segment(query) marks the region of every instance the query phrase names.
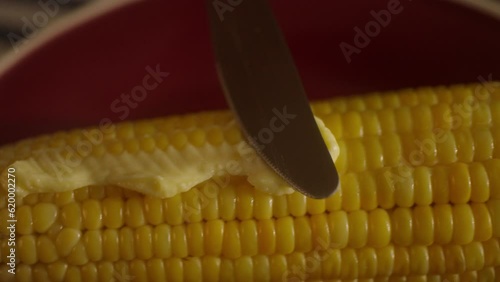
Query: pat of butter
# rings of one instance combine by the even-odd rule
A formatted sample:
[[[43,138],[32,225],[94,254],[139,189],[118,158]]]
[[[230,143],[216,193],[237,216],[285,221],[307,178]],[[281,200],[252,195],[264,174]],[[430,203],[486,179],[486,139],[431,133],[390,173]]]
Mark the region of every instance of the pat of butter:
[[[164,150],[156,149],[150,152],[140,151],[133,154],[126,151],[120,154],[114,154],[107,152],[98,157],[90,155],[80,159],[74,164],[70,165],[63,162],[60,154],[41,153],[36,151],[28,152],[25,157],[19,158],[12,154],[13,146],[8,146],[0,149],[0,170],[2,174],[1,186],[6,190],[8,186],[7,180],[7,168],[16,168],[16,177],[17,195],[21,198],[31,193],[61,192],[68,191],[91,185],[115,185],[156,197],[165,198],[174,196],[218,175],[232,175],[247,176],[248,182],[258,189],[274,195],[293,193],[293,189],[265,163],[244,140],[232,145],[225,142],[215,147],[207,142],[199,148],[189,144],[179,151],[173,146],[169,146]],[[332,158],[335,162],[339,154],[339,147],[333,135],[320,119],[316,118],[317,123]]]

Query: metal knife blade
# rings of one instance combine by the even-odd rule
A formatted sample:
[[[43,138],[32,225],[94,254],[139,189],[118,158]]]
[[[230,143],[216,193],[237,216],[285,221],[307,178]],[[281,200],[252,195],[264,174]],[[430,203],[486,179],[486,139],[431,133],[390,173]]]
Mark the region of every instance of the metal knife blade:
[[[338,173],[315,121],[299,76],[284,38],[275,20],[267,0],[253,0],[225,1],[206,0],[211,28],[213,45],[216,57],[218,74],[223,87],[226,98],[242,127],[243,131],[252,147],[254,147],[262,159],[295,189],[311,198],[326,198],[337,189],[339,182]]]

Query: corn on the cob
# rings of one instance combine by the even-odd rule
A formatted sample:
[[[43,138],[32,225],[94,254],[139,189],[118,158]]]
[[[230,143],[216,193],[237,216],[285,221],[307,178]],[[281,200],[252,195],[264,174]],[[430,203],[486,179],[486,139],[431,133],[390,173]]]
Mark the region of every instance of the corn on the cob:
[[[101,140],[59,179],[50,174],[58,157],[67,158],[66,144],[75,151],[92,129],[39,137],[0,148],[0,172],[15,166],[17,180],[22,190],[16,210],[16,275],[9,274],[6,257],[9,252],[7,224],[10,215],[7,206],[7,191],[0,191],[0,262],[0,281],[37,281],[376,281],[500,281],[500,85],[492,84],[429,88],[330,100],[311,104],[328,144],[340,174],[342,188],[332,196],[322,200],[308,198],[296,192],[290,193],[262,166],[255,168],[255,161],[245,164],[236,147],[244,141],[228,112],[207,113],[132,123],[117,124],[115,128],[104,132]],[[197,162],[200,154],[223,162],[234,161],[233,168],[202,167]],[[38,152],[51,152],[47,161]],[[475,103],[468,111],[457,107],[469,105]],[[163,179],[157,175],[167,175],[177,179]],[[239,165],[240,171],[230,171]]]

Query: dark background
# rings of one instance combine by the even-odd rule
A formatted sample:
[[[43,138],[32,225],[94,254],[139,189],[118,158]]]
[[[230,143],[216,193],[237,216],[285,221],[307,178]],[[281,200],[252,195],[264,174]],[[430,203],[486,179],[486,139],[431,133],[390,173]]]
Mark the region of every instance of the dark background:
[[[204,1],[144,0],[121,8],[107,15],[81,25],[41,45],[34,51],[23,56],[0,77],[0,145],[39,134],[98,124],[104,117],[116,122],[121,121],[120,115],[109,109],[112,102],[141,83],[147,66],[161,65],[162,70],[171,75],[127,116],[126,120],[132,120],[227,107],[217,78],[212,54]],[[273,9],[290,47],[307,93],[311,100],[404,88],[479,82],[479,76],[500,80],[500,21],[460,6],[437,0],[400,0],[404,9],[399,15],[393,15],[390,24],[382,29],[360,53],[352,56],[352,63],[347,62],[339,47],[341,41],[354,45],[355,27],[364,28],[373,18],[370,12],[385,9],[391,0],[332,1],[328,0],[306,1],[272,0]],[[83,3],[75,3],[67,7],[83,7]],[[238,13],[237,6],[232,13]]]
[[[8,34],[12,32],[19,34],[23,33],[22,32],[23,23],[22,18],[24,17],[31,19],[35,13],[39,11],[41,8],[39,4],[39,0],[0,0],[0,58],[9,52],[12,48],[10,40],[8,38]],[[61,5],[59,14],[55,15],[54,20],[50,20],[47,27],[50,27],[50,25],[55,19],[67,14],[84,5],[96,1],[90,0],[68,0],[68,4]],[[42,1],[45,2],[49,2],[46,0]]]

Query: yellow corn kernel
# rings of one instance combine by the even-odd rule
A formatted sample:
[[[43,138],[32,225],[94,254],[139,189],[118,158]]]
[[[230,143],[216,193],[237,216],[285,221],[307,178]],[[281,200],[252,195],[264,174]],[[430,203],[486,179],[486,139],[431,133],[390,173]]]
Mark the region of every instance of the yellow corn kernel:
[[[461,163],[452,166],[450,173],[450,199],[452,203],[457,204],[461,204],[466,203],[470,200],[471,190],[471,183],[468,168],[465,164]]]
[[[48,263],[55,262],[58,258],[58,254],[56,248],[56,247],[51,239],[46,236],[41,235],[37,239],[37,252],[40,262],[44,263]]]
[[[236,210],[236,197],[234,189],[227,189],[225,188],[220,190],[219,197],[219,211],[222,219],[226,220],[227,221],[232,220],[235,218]]]
[[[409,275],[410,269],[410,257],[408,252],[406,248],[400,247],[395,247],[394,250],[394,274],[401,276]]]
[[[171,225],[177,225],[181,224],[184,220],[183,210],[182,205],[182,199],[181,195],[176,195],[176,196],[169,198],[163,200],[163,210],[164,216],[166,223],[170,224]]]
[[[488,176],[490,192],[491,199],[495,199],[500,200],[500,174],[498,174],[498,170],[500,169],[500,159],[494,159],[484,163]]]
[[[415,204],[424,206],[431,204],[433,200],[432,195],[432,187],[430,171],[427,167],[416,167],[414,173],[414,190]]]
[[[354,111],[350,111],[345,113],[342,117],[343,126],[344,130],[344,137],[347,138],[355,138],[363,136],[363,126],[361,117],[359,113]]]
[[[19,219],[20,219],[17,223],[16,231],[20,234],[25,235],[31,234],[33,231],[33,221],[32,210],[30,206],[26,205],[27,206],[22,206],[17,209],[16,214]]]
[[[129,276],[134,278],[132,280],[144,282],[148,281],[148,276],[146,270],[146,266],[144,262],[145,261],[137,260],[132,260],[129,266]]]
[[[495,280],[498,276],[498,272],[495,273],[495,269],[491,268],[493,267],[487,267],[489,268],[485,268],[479,271],[477,277],[478,277],[478,281],[495,281]]]
[[[152,240],[153,232],[151,227],[149,226],[141,226],[135,230],[135,236],[134,240],[135,244],[135,252],[137,256],[138,259],[143,260],[150,259],[153,255],[153,251]]]
[[[259,253],[263,254],[267,254],[267,255],[275,253],[276,243],[276,235],[274,221],[270,219],[266,219],[258,222],[257,224],[258,236],[259,240],[258,244],[259,248]],[[300,235],[298,234],[310,234],[310,227],[306,227],[309,231],[306,233],[305,230],[298,230],[295,227],[295,234]],[[305,226],[304,222],[300,226]],[[296,246],[298,245],[296,241]],[[307,242],[306,240],[303,241]]]
[[[154,257],[165,259],[171,257],[172,253],[171,240],[171,230],[169,225],[162,224],[154,227],[152,238],[153,251]]]
[[[154,225],[158,225],[162,223],[163,219],[163,208],[161,199],[155,198],[150,196],[146,196],[145,198],[144,196],[144,211],[146,219],[148,223]]]
[[[341,209],[342,197],[342,189],[337,189],[335,193],[331,196],[326,199],[325,200],[325,207],[328,212],[332,212],[337,211]],[[275,198],[274,203],[275,208],[276,206],[277,202]],[[275,197],[278,198],[282,198],[280,197]]]
[[[241,220],[246,220],[251,219],[253,215],[254,203],[254,197],[251,185],[239,185],[236,191],[236,208],[237,218]]]
[[[252,259],[247,256],[237,258],[234,263],[234,268],[236,281],[248,281],[246,280],[252,281],[254,280],[253,273],[253,268],[254,268]]]
[[[62,262],[54,262],[56,263],[52,263],[47,266],[47,271],[48,275],[52,282],[53,281],[64,281],[64,277],[68,274],[66,274],[68,270],[68,265]]]
[[[485,204],[474,203],[470,205],[473,214],[474,220],[475,229],[474,240],[482,242],[487,240],[492,237],[492,223],[490,214]]]
[[[169,139],[170,139],[173,146],[178,150],[182,150],[188,144],[188,140],[187,135],[181,132],[176,132],[172,134]]]
[[[201,259],[203,275],[203,281],[213,281],[219,279],[221,263],[221,259],[219,257],[205,256]]]
[[[129,198],[125,204],[125,208],[124,215],[125,223],[127,226],[134,227],[132,228],[141,226],[145,224],[145,219],[143,209],[143,204],[142,199],[137,197],[132,197],[134,198]]]
[[[92,199],[88,199],[83,202],[81,207],[82,213],[83,227],[89,230],[96,230],[102,228],[102,213],[101,204],[99,201]]]
[[[385,209],[389,209],[393,208],[395,204],[394,195],[394,177],[399,177],[399,175],[390,168],[383,168],[376,174],[377,178],[377,200],[380,207]]]
[[[167,281],[182,281],[183,273],[184,272],[182,260],[178,258],[169,258],[165,263],[165,270],[167,278]]]
[[[349,226],[349,241],[348,245],[353,248],[359,248],[365,246],[367,241],[368,231],[368,222],[367,213],[364,211],[355,211],[348,214]]]
[[[357,277],[358,277],[358,257],[353,249],[349,248],[348,248],[341,250],[341,269],[340,278],[343,279],[353,279]]]
[[[471,243],[463,246],[464,255],[466,262],[466,268],[468,271],[472,271],[479,270],[483,268],[485,264],[485,260],[483,246],[481,243],[477,242],[473,242]]]
[[[37,262],[38,258],[36,250],[36,237],[32,235],[24,235],[19,238],[17,244],[17,253],[21,262],[25,264],[31,265]]]
[[[440,166],[433,170],[432,178],[433,196],[434,202],[437,204],[446,204],[450,202],[449,197],[449,176],[448,178],[449,172],[449,168]]]
[[[86,251],[88,257],[90,261],[100,261],[103,257],[103,243],[102,239],[101,232],[96,230],[91,230],[84,233],[82,240],[85,246]]]
[[[125,260],[130,260],[135,258],[136,257],[134,245],[135,241],[134,236],[134,231],[132,228],[128,227],[123,227],[119,232],[120,255],[120,259],[121,258]]]
[[[280,281],[285,278],[284,277],[284,273],[286,278],[287,262],[286,257],[283,255],[273,255],[269,257],[269,265],[270,271],[269,275],[271,281]]]
[[[434,227],[435,233],[435,243],[438,244],[443,245],[451,242],[454,232],[454,219],[452,211],[452,207],[449,205],[435,205],[433,209],[434,224],[435,228]]]
[[[414,245],[409,248],[409,253],[408,251],[409,256],[410,266],[410,273],[413,274],[427,274],[429,270],[429,259],[428,248],[425,247],[420,245]]]
[[[398,181],[395,183],[394,192],[394,197],[396,205],[400,207],[410,207],[414,205],[414,186],[413,177],[408,177],[403,181]]]
[[[342,183],[341,187],[342,191],[342,208],[347,211],[355,211],[360,209],[360,189],[359,184],[354,174],[347,174],[340,180]]]
[[[395,255],[393,246],[390,245],[385,247],[374,249],[376,250],[377,258],[377,273],[381,276],[391,276],[394,271],[394,259]]]
[[[67,192],[56,193],[54,196],[54,203],[59,206],[62,206],[69,203],[73,201],[74,197],[74,193],[71,191],[65,191]]]
[[[347,213],[344,211],[339,211],[328,214],[328,223],[331,239],[330,237],[331,247],[340,249],[347,246],[349,239],[349,223]]]
[[[492,217],[492,222],[493,236],[499,239],[500,235],[500,200],[494,199],[489,201],[488,200],[487,206],[490,213],[491,219]]]
[[[358,270],[359,268],[358,276],[361,277],[375,277],[377,274],[377,265],[378,261],[377,256],[375,249],[371,248],[362,248],[358,253]]]
[[[376,181],[370,172],[364,172],[366,173],[361,173],[358,177],[360,188],[360,208],[364,210],[372,210],[378,207],[377,196]],[[329,203],[328,202],[329,198],[325,200],[325,204]],[[333,197],[329,197],[333,199]]]
[[[233,259],[237,258],[241,256],[241,244],[239,228],[239,223],[236,221],[230,221],[225,224],[224,230],[224,234],[222,248],[222,255],[227,258]]]
[[[73,248],[67,258],[68,264],[75,265],[83,265],[87,263],[88,262],[88,258],[86,254],[85,246],[84,246],[83,242],[79,241]]]
[[[364,145],[361,140],[355,139],[349,139],[346,143],[346,150],[353,153],[347,156],[347,166],[350,170],[354,172],[359,172],[367,170],[367,163],[366,150]]]
[[[429,245],[433,243],[434,239],[434,222],[433,217],[432,208],[428,206],[416,206],[413,211],[413,236],[415,244]]]
[[[388,245],[391,240],[391,225],[390,218],[388,214],[385,210],[381,209],[377,209],[372,211],[368,213],[368,235],[369,233],[368,240],[368,245],[378,248]]]
[[[410,246],[413,242],[413,219],[412,214],[410,210],[406,208],[396,208],[391,215],[391,222],[392,234],[393,242],[398,245],[405,246]]]
[[[270,194],[260,191],[255,191],[254,196],[254,213],[253,211],[254,216],[257,220],[266,219],[268,219],[272,217],[273,207],[272,203],[273,205],[272,197]]]
[[[114,197],[108,197],[103,200],[101,205],[103,213],[103,217],[102,221],[104,225],[109,228],[117,228],[121,227],[124,223],[124,216],[123,214],[124,204],[122,199]]]
[[[49,277],[46,269],[41,265],[35,265],[33,268],[33,280],[37,282],[48,281],[49,281]]]
[[[470,169],[471,187],[473,187],[471,190],[471,201],[478,203],[483,203],[489,199],[490,195],[489,181],[486,169],[484,167],[481,163],[472,163],[469,168]]]
[[[294,193],[290,195],[287,195],[288,202],[288,206],[290,211],[290,214],[296,217],[299,217],[305,215],[306,211],[307,202],[307,198],[303,195],[299,193]]]
[[[290,217],[283,217],[276,220],[275,224],[276,240],[276,252],[282,254],[287,254],[292,253],[295,249],[295,239],[294,220]],[[323,230],[326,225],[326,218],[322,218],[317,220],[311,220],[311,225],[313,237],[323,241],[328,242],[329,238],[322,237],[318,237],[314,236],[315,234],[319,235],[321,231],[319,229]],[[241,247],[247,249],[252,248],[252,252],[248,253],[255,253],[258,251],[253,249],[253,247],[257,241],[252,238],[248,238],[254,234],[254,228],[255,224],[252,220],[252,233],[248,232],[247,239],[242,238],[242,242],[246,242]],[[246,243],[253,244],[252,246],[246,246]],[[326,246],[330,245],[327,242]],[[242,226],[244,223],[242,221]],[[326,235],[329,237],[329,234]]]
[[[172,253],[175,257],[184,258],[188,256],[188,253],[186,237],[185,227],[181,225],[177,225],[179,226],[173,226],[171,233],[172,243]]]
[[[79,130],[34,138],[0,148],[0,174],[9,166],[27,165],[16,170],[20,191],[27,191],[16,204],[16,278],[20,281],[110,281],[125,278],[137,281],[317,281],[354,282],[395,281],[497,281],[500,267],[500,149],[500,114],[500,90],[490,90],[493,84],[409,89],[382,95],[376,92],[365,97],[340,98],[313,103],[312,108],[317,116],[334,135],[340,154],[336,161],[342,186],[328,199],[312,199],[298,193],[269,194],[252,185],[250,176],[237,160],[238,172],[228,170],[241,153],[242,133],[230,112],[213,112],[136,122],[119,123],[104,134],[102,143],[78,154],[83,160],[68,179],[47,181],[51,167],[33,150],[49,150],[57,158],[69,157],[71,153],[56,153],[67,144],[77,151],[87,137]],[[7,271],[10,237],[7,192],[0,188],[0,253],[0,281],[11,279]],[[468,114],[461,114],[456,110],[472,98],[478,101]],[[220,160],[208,168],[224,174],[211,176],[202,161]],[[164,189],[179,192],[163,197],[153,193]],[[86,129],[88,133],[96,133],[95,129]]]
[[[212,128],[207,131],[207,139],[212,145],[217,146],[221,144],[224,140],[224,136],[221,129],[219,128]]]
[[[456,141],[457,151],[457,156],[458,160],[465,163],[470,162],[472,162],[474,155],[474,141],[470,131],[466,130],[458,130],[453,132],[455,141]]]
[[[452,242],[459,244],[466,244],[471,242],[474,238],[475,224],[473,214],[470,205],[464,204],[454,205],[452,209],[454,221],[453,220],[454,225],[454,229]]]
[[[239,228],[240,239],[242,243],[241,248],[242,255],[252,256],[258,254],[258,239],[257,226],[255,220],[245,220],[240,223]],[[287,230],[289,229],[284,229]]]
[[[43,233],[47,231],[54,223],[57,217],[57,213],[58,209],[54,204],[44,203],[37,203],[33,208],[32,216],[33,218],[33,230],[39,233]]]
[[[103,256],[105,261],[116,261],[120,259],[119,235],[118,231],[115,229],[107,229],[105,230],[104,230],[102,235],[103,245]],[[101,266],[108,270],[108,266],[104,265],[106,266]]]
[[[460,273],[466,270],[466,264],[464,255],[462,247],[457,245],[444,245],[443,248],[444,260],[446,267],[446,271],[449,273]]]
[[[286,197],[278,196],[274,195],[276,196],[273,196],[273,217],[278,218],[284,217],[289,215],[288,208],[288,203]]]
[[[475,150],[474,155],[474,161],[483,161],[492,159],[493,153],[493,148],[492,144],[494,144],[492,135],[490,130],[483,130],[479,128],[475,128],[471,130],[474,141]]]
[[[205,225],[204,234],[204,245],[206,249],[205,251],[207,255],[217,256],[216,257],[221,255],[223,246],[224,223],[222,220],[214,220],[209,222]]]
[[[61,257],[65,257],[69,255],[73,249],[78,243],[80,239],[81,235],[81,231],[73,228],[63,228],[59,233],[56,239],[56,245],[58,252]]]

